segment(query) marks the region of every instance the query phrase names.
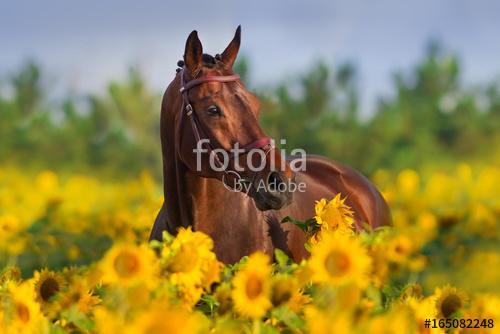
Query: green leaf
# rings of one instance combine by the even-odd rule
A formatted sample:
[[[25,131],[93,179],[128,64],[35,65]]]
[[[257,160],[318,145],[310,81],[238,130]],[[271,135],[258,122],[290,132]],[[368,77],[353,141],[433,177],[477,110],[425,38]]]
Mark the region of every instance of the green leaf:
[[[72,323],[80,329],[85,331],[89,331],[93,329],[94,326],[94,322],[88,317],[84,314],[79,311],[76,306],[72,306],[71,308],[67,309],[62,312],[62,317],[66,319],[67,321]]]
[[[197,306],[197,309],[208,315],[213,316],[216,305],[217,307],[217,302],[214,296],[210,295],[207,294],[202,296]]]
[[[290,261],[290,258],[280,249],[276,248],[274,251],[274,253],[275,259],[279,267],[286,267]]]
[[[286,326],[295,331],[302,329],[305,327],[305,321],[302,319],[296,314],[288,307],[287,306],[284,306],[277,308],[272,311],[272,315],[285,324]]]
[[[272,325],[264,324],[260,324],[260,333],[263,334],[279,334],[280,332],[277,328],[270,326]]]
[[[171,243],[175,238],[174,236],[170,234],[166,231],[163,231],[162,236],[163,243],[167,244],[167,245]]]

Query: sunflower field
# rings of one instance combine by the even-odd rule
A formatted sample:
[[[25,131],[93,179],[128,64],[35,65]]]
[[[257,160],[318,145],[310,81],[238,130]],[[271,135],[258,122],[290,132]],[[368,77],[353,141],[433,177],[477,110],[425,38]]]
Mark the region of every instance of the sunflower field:
[[[305,223],[314,224],[307,247],[312,255],[307,262],[294,263],[279,249],[271,256],[258,252],[242,259],[238,264],[223,266],[213,252],[213,242],[206,234],[183,228],[175,237],[165,234],[164,241],[147,244],[149,230],[162,201],[160,188],[146,171],[134,179],[114,183],[83,175],[60,175],[48,170],[28,175],[7,167],[0,170],[0,333],[374,333],[500,333],[500,219],[500,168],[496,166],[474,166],[460,164],[448,170],[418,173],[410,168],[397,173],[379,170],[372,177],[391,206],[395,226],[356,234],[352,230],[352,212],[344,203],[342,193],[332,199],[318,199],[315,218]],[[427,319],[434,321],[437,328],[423,326]]]

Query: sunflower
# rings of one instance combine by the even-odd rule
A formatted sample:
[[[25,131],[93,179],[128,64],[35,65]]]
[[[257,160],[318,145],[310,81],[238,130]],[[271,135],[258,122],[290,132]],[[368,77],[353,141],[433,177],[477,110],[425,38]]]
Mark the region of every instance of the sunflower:
[[[255,319],[262,317],[272,305],[270,298],[271,296],[271,286],[270,281],[271,267],[269,263],[269,257],[263,253],[257,252],[250,256],[243,269],[236,274],[233,280],[233,290],[232,295],[236,311],[243,316]]]
[[[100,299],[98,296],[94,295],[92,290],[87,287],[82,281],[75,281],[68,289],[60,293],[59,297],[57,302],[61,310],[68,309],[74,306],[83,314],[89,314],[92,310],[92,308],[100,303]]]
[[[464,318],[488,319],[492,319],[496,322],[500,320],[500,296],[491,293],[482,294],[476,295],[469,310]]]
[[[341,310],[353,310],[359,305],[361,300],[363,296],[363,292],[356,282],[350,282],[352,283],[345,284],[341,286],[334,290],[333,299],[331,303],[337,307]],[[328,289],[325,289],[325,292],[328,293]]]
[[[162,259],[164,259],[166,271],[171,283],[184,286],[201,286],[207,289],[215,282],[219,281],[220,270],[222,265],[217,260],[215,255],[212,251],[213,247],[213,241],[206,234],[199,232],[194,232],[189,228],[185,229],[181,228],[170,246],[166,247],[162,250]]]
[[[372,317],[367,321],[361,323],[361,333],[380,334],[391,334],[414,333],[414,324],[411,320],[411,309],[404,305],[399,305],[399,307],[393,307],[386,313],[381,313]]]
[[[389,269],[389,264],[386,257],[386,248],[384,244],[378,243],[374,243],[368,247],[368,252],[372,261],[372,265],[371,278],[372,282],[375,286],[380,288],[388,279],[390,273]]]
[[[56,190],[59,186],[59,179],[57,174],[52,171],[48,170],[47,170],[40,172],[37,176],[35,182],[35,184],[39,190],[45,193],[48,192],[52,192]]]
[[[102,279],[103,283],[127,286],[138,283],[144,283],[151,284],[156,282],[157,275],[157,261],[154,252],[148,247],[144,245],[139,246],[127,244],[115,244],[105,255],[103,259],[100,261],[99,268],[102,272]]]
[[[21,279],[21,270],[16,266],[8,266],[4,268],[3,268],[0,273],[0,285],[2,285],[7,282],[10,281],[20,281]]]
[[[137,316],[130,326],[126,326],[124,333],[143,334],[188,334],[199,333],[205,329],[206,325],[206,319],[199,313],[195,312],[191,313],[185,310],[166,306],[153,304],[152,306]]]
[[[434,333],[438,334],[444,333],[443,329],[437,328],[424,328],[426,318],[427,319],[432,319],[436,318],[436,308],[434,300],[432,297],[423,298],[419,298],[414,296],[409,296],[404,299],[400,299],[403,304],[409,306],[413,313],[415,319],[415,323],[418,329],[418,333],[427,333],[431,334]]]
[[[227,283],[222,283],[222,284],[218,286],[214,294],[214,296],[217,302],[218,306],[217,310],[218,314],[222,315],[228,313],[233,307],[233,302],[231,296],[231,288],[229,284]]]
[[[312,248],[309,264],[312,271],[312,280],[318,283],[327,283],[336,286],[342,285],[349,282],[354,282],[361,286],[366,286],[369,280],[368,274],[371,267],[371,260],[365,249],[357,239],[343,236],[336,234],[329,233],[323,235],[323,240]]]
[[[3,240],[0,244],[0,251],[6,250],[9,253],[16,254],[20,254],[24,250],[25,244],[23,239],[17,234],[22,230],[23,226],[21,219],[17,216],[8,214],[4,215],[0,214],[0,240]]]
[[[272,277],[271,300],[272,304],[276,307],[286,303],[296,294],[300,293],[299,292],[298,284],[296,279],[288,275],[282,274],[278,274]]]
[[[307,306],[304,311],[305,317],[307,321],[308,332],[312,334],[337,333],[345,333],[343,334],[353,333],[352,322],[349,315],[345,312],[341,312],[335,313],[330,310],[322,310],[314,306]]]
[[[311,303],[312,302],[312,298],[308,295],[304,294],[300,291],[292,295],[292,296],[288,301],[286,305],[287,305],[290,310],[298,314],[302,312],[305,306]]]
[[[295,277],[300,287],[302,288],[307,285],[311,283],[312,275],[312,271],[310,267],[304,259],[298,266],[294,273],[294,277]]]
[[[189,310],[193,308],[195,305],[200,299],[203,293],[203,289],[201,287],[192,285],[179,285],[177,286],[178,290],[178,294],[177,295],[180,300],[185,308]]]
[[[63,277],[59,274],[44,268],[41,272],[36,271],[34,277],[34,285],[36,296],[37,301],[42,305],[48,303],[55,295],[61,291],[65,284]]]
[[[423,298],[423,290],[421,286],[417,283],[408,283],[403,289],[399,298],[402,302],[403,301],[413,298],[418,300],[422,298]]]
[[[8,311],[4,315],[4,325],[9,329],[7,333],[34,333],[43,332],[47,325],[47,321],[41,312],[40,305],[36,302],[33,287],[29,282],[25,282],[19,285],[13,282],[9,282],[7,286],[7,291],[9,292],[10,302]]]
[[[405,169],[398,174],[396,182],[399,190],[402,195],[409,197],[417,193],[419,189],[420,185],[420,178],[419,174],[415,171],[410,169]]]
[[[76,278],[81,276],[82,274],[82,268],[72,265],[62,268],[61,274],[66,282],[68,282],[68,284],[71,284]]]
[[[321,240],[321,235],[327,231],[335,231],[343,235],[353,235],[354,223],[353,212],[349,206],[344,203],[347,198],[341,199],[341,195],[339,192],[331,201],[327,202],[326,198],[316,202],[315,209],[315,220],[320,226],[320,232],[310,240],[314,244]]]
[[[212,284],[216,283],[220,281],[220,275],[223,268],[223,264],[221,262],[217,261],[214,253],[214,256],[204,263],[203,267],[204,275],[201,283],[203,288],[208,291],[212,285]]]
[[[412,253],[414,248],[411,240],[405,236],[401,235],[396,237],[389,241],[386,251],[386,255],[389,261],[396,263],[404,263],[409,258]]]
[[[98,306],[93,311],[95,326],[95,332],[99,333],[114,334],[119,334],[123,333],[123,329],[126,328],[125,322],[121,314],[118,314],[103,306]]]
[[[437,288],[434,294],[435,305],[437,312],[437,318],[450,318],[453,314],[462,309],[467,302],[468,298],[465,293],[458,289],[448,284],[441,288]]]

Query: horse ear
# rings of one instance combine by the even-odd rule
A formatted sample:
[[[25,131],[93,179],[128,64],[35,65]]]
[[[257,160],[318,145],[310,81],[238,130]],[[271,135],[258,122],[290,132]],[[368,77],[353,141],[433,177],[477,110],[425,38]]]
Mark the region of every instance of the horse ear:
[[[196,29],[190,33],[187,39],[186,44],[184,56],[184,63],[190,74],[193,76],[201,69],[202,63],[202,57],[203,51],[201,42],[198,37]]]
[[[240,47],[241,37],[241,25],[239,25],[236,30],[235,35],[232,40],[226,48],[221,55],[221,59],[222,61],[227,67],[232,68],[233,65],[237,57],[238,52]]]

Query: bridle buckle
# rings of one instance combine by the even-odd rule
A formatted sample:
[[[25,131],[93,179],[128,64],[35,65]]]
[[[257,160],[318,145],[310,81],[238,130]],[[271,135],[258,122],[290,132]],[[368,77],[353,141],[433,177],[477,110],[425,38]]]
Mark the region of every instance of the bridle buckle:
[[[192,112],[193,114],[193,109],[191,105],[192,104],[187,104],[185,108],[186,112],[187,111],[186,115],[189,116],[191,116]]]

